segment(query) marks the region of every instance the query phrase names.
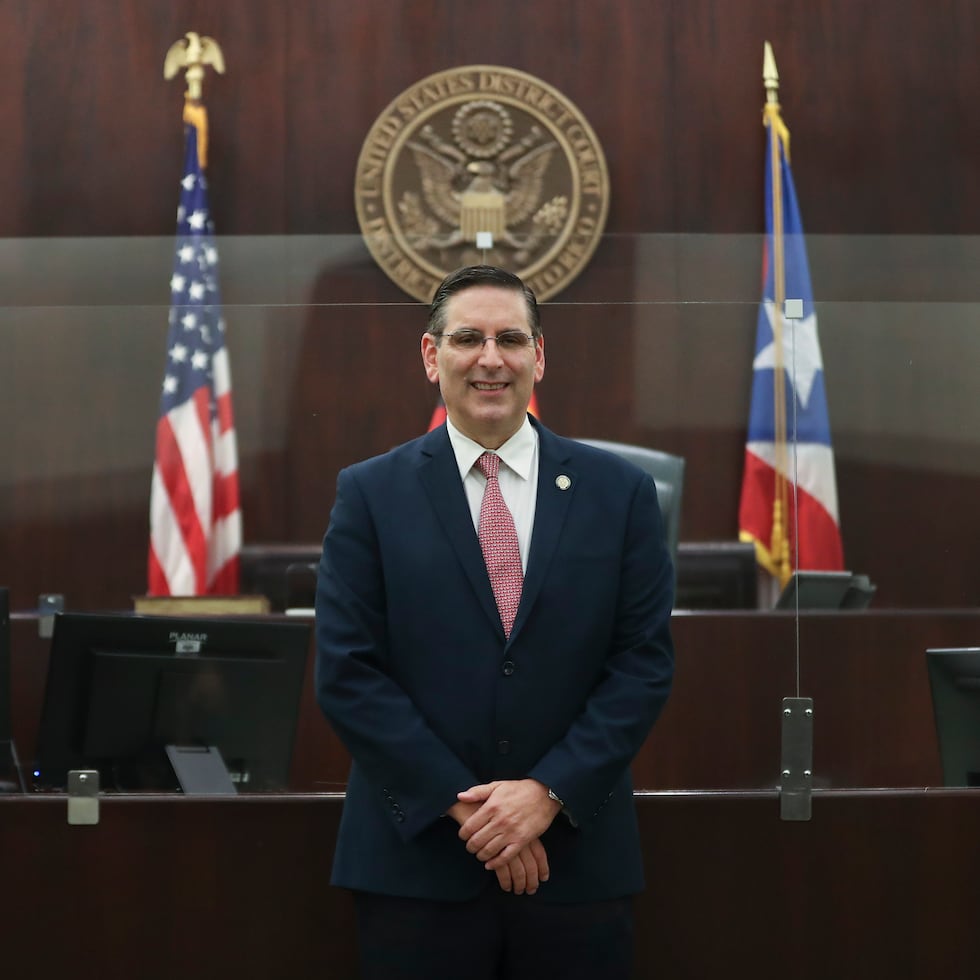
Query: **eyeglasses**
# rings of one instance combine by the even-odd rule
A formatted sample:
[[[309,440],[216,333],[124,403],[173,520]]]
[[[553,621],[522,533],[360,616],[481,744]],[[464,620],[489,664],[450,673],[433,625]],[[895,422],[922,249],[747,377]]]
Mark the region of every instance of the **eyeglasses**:
[[[515,353],[534,344],[535,340],[533,336],[517,330],[506,330],[495,336],[485,336],[478,330],[470,328],[464,328],[442,335],[453,349],[464,352],[472,352],[483,348],[488,340],[493,340],[501,353]]]

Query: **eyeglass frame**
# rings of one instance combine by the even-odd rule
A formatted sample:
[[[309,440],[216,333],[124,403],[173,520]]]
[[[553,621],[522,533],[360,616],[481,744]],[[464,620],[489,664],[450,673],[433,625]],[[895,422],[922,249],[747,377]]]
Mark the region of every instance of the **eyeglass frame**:
[[[505,346],[502,350],[499,344],[500,338],[521,336],[525,339],[520,348],[514,348],[512,352],[517,353],[535,345],[538,339],[533,333],[529,334],[521,330],[516,329],[507,329],[495,335],[485,335],[479,330],[469,327],[463,327],[447,333],[443,332],[435,333],[428,331],[434,338],[438,347],[443,338],[448,339],[454,349],[464,351],[468,348],[457,347],[452,340],[455,335],[462,334],[480,338],[480,352],[484,349],[487,342],[493,340],[497,346],[498,351],[509,352]],[[475,352],[477,348],[475,346],[471,349]]]

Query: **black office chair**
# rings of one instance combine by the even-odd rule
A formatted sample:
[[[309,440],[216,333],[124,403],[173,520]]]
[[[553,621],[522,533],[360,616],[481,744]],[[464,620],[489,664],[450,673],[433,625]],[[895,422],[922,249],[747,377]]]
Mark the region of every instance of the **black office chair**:
[[[650,448],[615,442],[591,439],[578,439],[583,443],[612,453],[633,463],[652,476],[656,486],[658,501],[663,519],[667,547],[676,568],[685,462],[683,457]]]

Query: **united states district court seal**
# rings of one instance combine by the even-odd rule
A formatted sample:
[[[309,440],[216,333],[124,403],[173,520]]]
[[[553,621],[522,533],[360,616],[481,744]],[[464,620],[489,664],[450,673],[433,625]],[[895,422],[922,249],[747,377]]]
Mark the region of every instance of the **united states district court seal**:
[[[604,229],[609,203],[609,180],[604,154],[593,130],[576,106],[555,88],[529,74],[504,67],[477,65],[446,70],[421,80],[393,100],[373,125],[360,152],[355,178],[355,201],[359,225],[371,254],[389,277],[408,293],[426,304],[445,275],[461,266],[484,262],[510,269],[526,280],[541,300],[551,298],[576,277],[591,258]]]

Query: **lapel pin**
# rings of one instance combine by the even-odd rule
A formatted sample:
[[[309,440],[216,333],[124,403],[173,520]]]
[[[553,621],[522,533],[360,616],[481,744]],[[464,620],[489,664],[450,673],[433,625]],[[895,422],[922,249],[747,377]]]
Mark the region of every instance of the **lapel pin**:
[[[556,477],[555,484],[558,489],[563,491],[568,490],[571,486],[571,479],[566,475],[563,474]]]

